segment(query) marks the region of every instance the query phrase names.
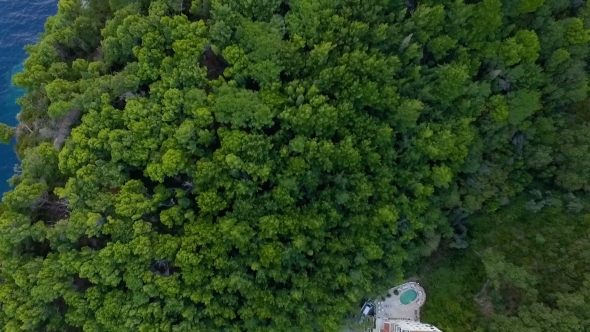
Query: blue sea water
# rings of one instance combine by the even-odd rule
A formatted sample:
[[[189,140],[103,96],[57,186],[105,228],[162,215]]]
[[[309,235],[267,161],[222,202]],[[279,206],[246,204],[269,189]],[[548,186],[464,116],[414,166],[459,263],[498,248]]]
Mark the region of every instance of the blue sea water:
[[[22,63],[27,58],[23,47],[28,44],[34,44],[39,40],[39,36],[44,30],[44,24],[47,18],[57,12],[57,0],[28,0],[24,1],[6,0],[0,0],[0,121],[13,126],[17,124],[16,115],[20,110],[15,101],[24,92],[12,85],[11,77],[22,69]],[[14,141],[10,146],[0,144],[0,194],[10,189],[6,181],[14,174],[14,165],[19,163],[13,148]]]

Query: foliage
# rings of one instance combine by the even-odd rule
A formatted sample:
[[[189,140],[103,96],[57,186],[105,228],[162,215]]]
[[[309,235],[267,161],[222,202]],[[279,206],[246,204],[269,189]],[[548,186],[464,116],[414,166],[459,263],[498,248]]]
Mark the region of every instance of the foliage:
[[[533,184],[579,193],[589,188],[590,170],[587,62],[590,54],[590,5],[556,0],[421,1],[417,5],[401,0],[182,1],[178,0],[61,0],[39,43],[28,47],[29,57],[13,81],[28,92],[17,102],[23,107],[16,136],[23,169],[12,181],[16,188],[4,195],[4,212],[0,218],[1,325],[7,330],[160,331],[336,331],[345,315],[362,299],[404,279],[404,269],[434,252],[442,238],[458,248],[468,245],[465,218],[473,213],[494,212]],[[485,251],[484,263],[498,293],[506,282],[521,288],[540,287],[540,279],[499,250]],[[554,204],[547,198],[529,205],[538,210]],[[13,129],[1,127],[3,142],[11,138]],[[458,321],[473,324],[472,316]],[[528,294],[527,302],[541,295]]]
[[[524,195],[504,209],[493,215],[483,215],[471,219],[472,229],[472,246],[464,252],[446,253],[442,260],[436,261],[432,258],[428,268],[421,271],[430,296],[424,311],[425,319],[448,331],[472,331],[478,328],[482,331],[582,331],[590,325],[588,289],[590,273],[587,254],[590,247],[588,240],[589,231],[588,197],[577,197],[571,194],[554,196],[549,191],[544,195],[535,189],[530,195]],[[531,214],[531,202],[543,203],[544,207]],[[579,205],[581,209],[571,209],[575,205]]]
[[[9,143],[12,138],[14,134],[15,129],[5,124],[0,124],[0,142],[5,143],[5,144]]]
[[[435,325],[443,331],[456,332],[474,331],[482,324],[480,309],[473,298],[480,290],[485,281],[486,276],[481,261],[471,249],[465,251],[461,250],[452,249],[435,253],[432,257],[425,261],[419,272],[422,277],[420,281],[427,291],[427,299],[421,310],[421,319]]]

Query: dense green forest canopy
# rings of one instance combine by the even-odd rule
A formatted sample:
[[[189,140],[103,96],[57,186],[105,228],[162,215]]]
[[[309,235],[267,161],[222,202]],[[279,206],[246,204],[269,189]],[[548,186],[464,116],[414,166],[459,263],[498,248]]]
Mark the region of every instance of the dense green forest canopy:
[[[468,250],[433,254],[420,268],[421,280],[428,290],[429,297],[421,317],[446,332],[506,332],[579,332],[588,330],[590,326],[590,201],[573,195],[535,189],[518,198],[495,214],[483,214],[469,219],[468,224],[471,231],[472,242]]]
[[[14,189],[4,195],[0,220],[1,326],[7,331],[337,331],[343,316],[361,300],[403,280],[406,269],[432,253],[443,240],[456,249],[467,246],[466,217],[475,213],[493,213],[533,184],[581,197],[590,187],[590,106],[587,63],[590,56],[590,4],[576,0],[254,0],[60,0],[58,14],[48,19],[41,42],[27,48],[30,56],[13,82],[27,92],[18,102],[22,109],[17,127],[0,126],[0,140],[8,141],[15,135],[22,168],[11,180]]]

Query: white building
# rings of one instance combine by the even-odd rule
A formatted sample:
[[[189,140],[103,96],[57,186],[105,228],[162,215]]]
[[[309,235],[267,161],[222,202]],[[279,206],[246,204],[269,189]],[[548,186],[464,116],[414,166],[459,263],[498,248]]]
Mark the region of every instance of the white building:
[[[381,329],[377,329],[374,331],[381,332],[442,332],[441,330],[431,325],[422,323],[421,322],[401,320],[390,320],[392,321],[383,322]]]

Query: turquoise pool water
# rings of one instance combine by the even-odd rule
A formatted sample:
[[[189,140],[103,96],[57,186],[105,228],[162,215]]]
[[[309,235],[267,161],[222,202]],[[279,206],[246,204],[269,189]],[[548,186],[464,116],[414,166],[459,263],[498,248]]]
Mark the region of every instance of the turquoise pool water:
[[[417,293],[415,290],[411,289],[412,290],[405,291],[400,297],[400,301],[403,305],[407,305],[416,300],[418,294]]]

